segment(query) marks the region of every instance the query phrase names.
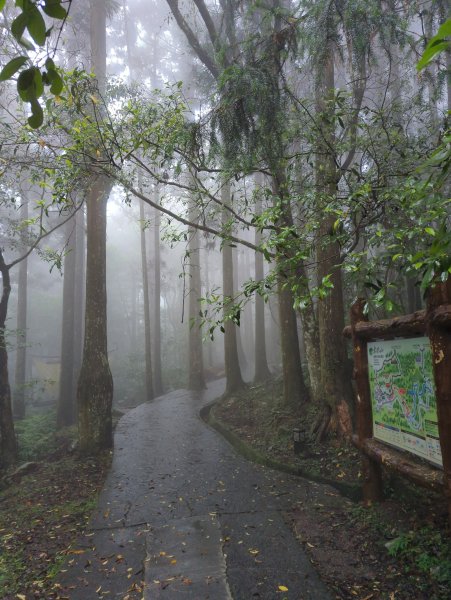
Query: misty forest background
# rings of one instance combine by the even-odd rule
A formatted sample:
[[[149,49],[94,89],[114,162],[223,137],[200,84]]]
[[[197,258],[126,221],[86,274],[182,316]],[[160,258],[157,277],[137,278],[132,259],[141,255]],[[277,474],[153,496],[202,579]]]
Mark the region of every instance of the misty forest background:
[[[35,3],[0,1],[1,77],[0,94],[0,267],[3,287],[0,308],[0,413],[1,461],[3,468],[17,462],[21,441],[14,428],[24,417],[50,412],[58,429],[78,424],[78,449],[93,454],[112,445],[112,406],[129,407],[176,388],[203,389],[208,379],[225,375],[228,394],[242,389],[245,381],[259,382],[280,374],[284,386],[278,404],[302,419],[308,402],[315,407],[311,431],[316,438],[351,435],[354,397],[350,362],[342,334],[351,302],[358,296],[366,297],[369,315],[380,317],[420,310],[428,286],[446,279],[451,268],[450,251],[447,111],[450,107],[449,50],[436,55],[422,70],[416,68],[425,48],[447,17],[447,0],[329,0],[301,1],[107,0]]]

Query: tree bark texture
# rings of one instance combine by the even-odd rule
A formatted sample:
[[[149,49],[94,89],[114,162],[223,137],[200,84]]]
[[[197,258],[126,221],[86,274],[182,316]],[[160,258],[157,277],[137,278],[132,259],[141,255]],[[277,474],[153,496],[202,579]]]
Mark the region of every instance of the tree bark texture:
[[[240,315],[240,326],[236,326],[236,334],[237,346],[238,358],[240,366],[242,372],[246,373],[248,366],[248,362],[246,357],[246,353],[243,346],[242,335],[242,323],[244,319],[244,309]],[[238,280],[239,263],[238,256],[237,248],[232,248],[233,274],[233,288],[234,292],[239,289],[240,286]]]
[[[201,296],[200,250],[199,247],[199,234],[197,228],[189,228],[188,233],[189,271],[189,356],[188,372],[189,374],[189,389],[194,390],[201,390],[205,388],[202,340],[201,319],[199,315],[200,307],[199,300]],[[190,201],[189,210],[189,218],[190,222],[196,223],[198,219],[194,201]]]
[[[93,181],[87,199],[87,254],[85,332],[83,357],[77,394],[79,413],[79,438],[81,451],[85,453],[95,453],[112,446],[112,414],[113,382],[108,360],[107,341],[106,254],[106,211],[108,196],[112,186],[111,180],[99,174]]]
[[[265,304],[261,295],[257,294],[255,296],[255,367],[254,382],[261,382],[269,379],[271,375],[268,365],[266,349],[265,312]],[[262,281],[264,278],[264,260],[262,252],[255,252],[255,281]],[[258,246],[263,242],[263,235],[257,227],[255,230],[255,245]],[[262,203],[260,198],[256,204],[256,208],[255,212],[256,216],[261,215],[262,209]]]
[[[77,393],[77,388],[76,383],[78,380],[81,367],[83,349],[84,329],[85,284],[85,264],[86,260],[85,251],[86,247],[85,240],[85,214],[83,210],[78,210],[75,219],[75,233],[76,237],[75,246],[76,261],[75,270],[74,303],[74,338],[73,342],[74,364],[73,368],[74,372],[74,384],[72,390],[73,404],[76,408],[77,401],[76,399]]]
[[[145,220],[144,203],[140,200],[140,215],[141,229],[140,233],[141,253],[142,280],[143,288],[143,308],[144,320],[145,362],[145,386],[146,400],[149,401],[154,398],[154,394],[152,370],[151,330],[150,319],[150,301],[149,292],[148,269],[147,258],[146,235],[146,230],[144,226]]]
[[[154,391],[156,396],[163,394],[161,353],[161,261],[160,232],[161,216],[159,211],[155,209],[154,213],[155,217],[154,232],[154,292],[153,315],[153,356],[154,378]],[[158,202],[158,186],[155,189],[155,201]]]
[[[431,345],[435,385],[439,435],[443,466],[445,492],[448,508],[449,519],[451,524],[451,279],[443,283],[437,283],[432,289],[428,290],[427,305],[427,311],[428,333]]]
[[[321,395],[321,380],[320,357],[318,322],[313,301],[311,301],[306,307],[299,310],[302,326],[302,330],[310,382],[310,389],[312,400],[316,403],[320,403]],[[298,277],[305,281],[307,286],[308,277],[304,263],[300,262],[296,269]]]
[[[231,320],[227,318],[229,314],[229,306],[233,301],[234,294],[233,283],[233,260],[232,247],[225,239],[222,250],[223,284],[224,310],[223,312],[224,322],[224,352],[226,383],[226,393],[232,393],[243,388],[244,384],[239,363],[237,347],[236,326]],[[230,205],[230,183],[225,183],[222,188],[221,198],[224,205]],[[223,228],[227,228],[229,220],[229,212],[226,210],[222,210],[222,222]]]
[[[76,414],[73,391],[74,385],[74,348],[75,326],[75,309],[74,305],[75,297],[76,251],[76,234],[74,221],[68,221],[66,228],[67,241],[66,252],[64,262],[63,307],[60,380],[59,395],[57,409],[57,429],[74,424],[76,420]]]
[[[282,359],[283,379],[284,383],[283,400],[283,405],[299,408],[302,403],[309,400],[309,392],[303,375],[300,352],[296,318],[294,307],[294,299],[289,284],[285,285],[286,281],[281,273],[278,282],[278,301]],[[274,195],[280,204],[280,217],[278,225],[283,228],[291,228],[293,224],[293,217],[287,192],[286,175],[283,166],[279,164],[272,167],[273,174],[272,184]],[[280,255],[277,259],[280,270],[284,268],[283,259]]]
[[[25,390],[27,359],[27,322],[28,262],[26,258],[19,263],[18,286],[17,319],[17,335],[16,337],[17,343],[15,377],[15,382],[13,400],[13,413],[16,419],[23,419],[26,413],[25,398]],[[25,222],[28,218],[28,201],[25,199],[22,204],[20,212],[20,220]]]
[[[87,254],[86,287],[85,330],[83,357],[77,391],[79,418],[79,441],[81,453],[95,454],[112,446],[112,415],[113,381],[108,360],[107,337],[106,253],[106,212],[108,196],[112,188],[112,181],[104,175],[92,174],[90,190],[87,195]],[[100,93],[105,94],[106,66],[106,0],[91,0],[90,6],[91,28],[90,33],[92,68],[97,78]]]
[[[321,214],[323,201],[336,195],[337,173],[333,150],[335,146],[333,110],[334,92],[334,56],[332,43],[329,39],[325,44],[324,58],[317,70],[316,79],[316,98],[317,122],[320,129],[317,134],[318,143],[316,161],[316,183],[318,198],[318,210],[321,220],[318,235],[317,249],[318,279],[319,285],[328,274],[332,287],[326,297],[318,302],[318,314],[321,374],[321,390],[324,413],[322,423],[318,423],[318,437],[322,437],[327,430],[349,438],[352,433],[352,425],[350,405],[352,397],[352,390],[345,345],[342,340],[342,333],[344,326],[344,312],[340,249],[338,243],[331,239],[335,220],[335,216]]]
[[[18,449],[13,420],[11,394],[8,370],[8,356],[6,344],[6,336],[5,328],[7,315],[8,303],[11,290],[9,267],[5,264],[2,251],[0,248],[0,272],[2,276],[2,295],[0,301],[0,449],[1,453],[0,458],[0,466],[4,468],[14,463],[17,459]]]

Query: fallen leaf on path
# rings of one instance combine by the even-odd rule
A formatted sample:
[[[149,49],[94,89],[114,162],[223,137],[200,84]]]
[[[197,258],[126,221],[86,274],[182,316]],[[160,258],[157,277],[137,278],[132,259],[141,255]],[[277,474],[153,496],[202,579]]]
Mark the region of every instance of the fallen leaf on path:
[[[288,588],[287,587],[283,585],[279,585],[278,588],[279,591],[286,592],[288,591]]]

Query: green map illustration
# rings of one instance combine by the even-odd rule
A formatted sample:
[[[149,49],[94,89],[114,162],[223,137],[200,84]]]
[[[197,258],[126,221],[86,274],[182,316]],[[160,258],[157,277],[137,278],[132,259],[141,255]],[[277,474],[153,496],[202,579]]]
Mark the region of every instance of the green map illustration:
[[[368,364],[373,413],[373,434],[375,438],[418,455],[438,465],[442,465],[438,431],[435,394],[430,343],[427,337],[381,341],[368,343]]]

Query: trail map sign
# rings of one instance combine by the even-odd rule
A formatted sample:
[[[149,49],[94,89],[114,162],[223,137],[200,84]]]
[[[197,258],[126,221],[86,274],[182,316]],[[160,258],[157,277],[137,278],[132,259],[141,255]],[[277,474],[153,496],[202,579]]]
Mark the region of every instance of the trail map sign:
[[[373,434],[375,438],[420,456],[442,467],[442,460],[439,440],[431,349],[428,337],[418,337],[409,339],[389,340],[368,343],[368,362],[371,396],[373,411]]]

